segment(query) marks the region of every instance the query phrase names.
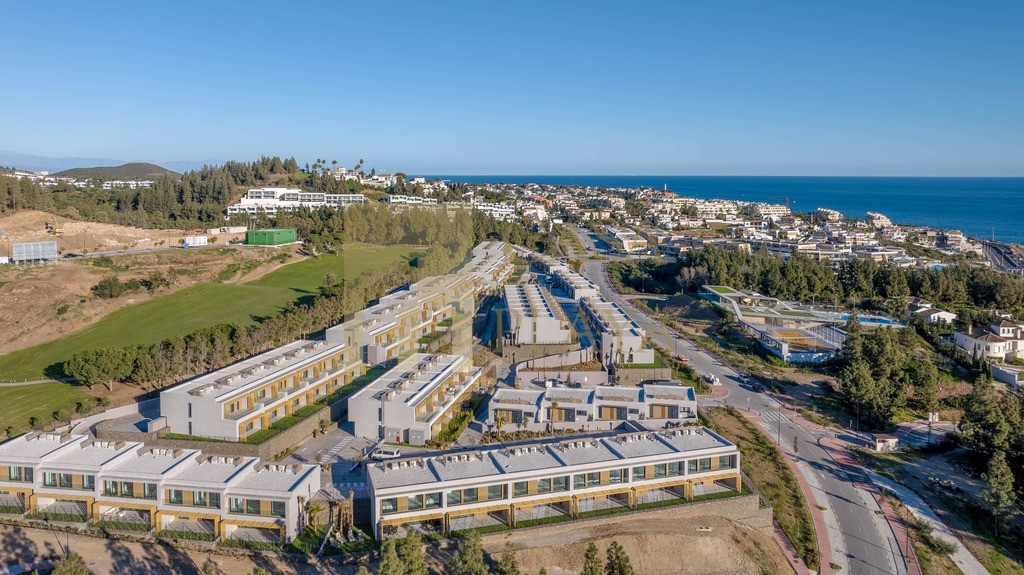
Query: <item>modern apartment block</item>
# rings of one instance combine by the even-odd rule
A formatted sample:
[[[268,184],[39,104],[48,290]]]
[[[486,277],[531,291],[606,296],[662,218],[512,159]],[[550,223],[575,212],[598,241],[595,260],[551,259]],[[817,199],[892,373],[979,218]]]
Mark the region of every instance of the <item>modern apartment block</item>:
[[[685,500],[718,492],[741,491],[740,455],[736,446],[706,428],[689,427],[681,429],[581,436],[565,439],[549,439],[527,444],[493,446],[414,457],[373,464],[368,467],[372,521],[377,538],[401,536],[409,532],[446,532],[502,524],[511,525],[558,515],[576,516],[611,508],[625,509],[668,500]]]
[[[610,226],[606,228],[608,233],[616,245],[614,247],[624,253],[635,253],[648,249],[649,245],[647,239],[640,236],[631,229],[612,227]]]
[[[520,345],[527,344],[554,344],[569,343],[572,339],[572,330],[568,319],[555,300],[546,290],[535,284],[525,285],[505,285],[504,290],[504,300],[509,318],[508,329],[513,343]]]
[[[33,432],[0,444],[0,507],[6,512],[55,516],[67,521],[110,521],[163,530],[199,532],[223,539],[240,538],[278,543],[292,540],[302,527],[303,506],[320,488],[321,475],[317,466],[266,464],[254,458],[204,457],[199,451],[151,448],[137,442],[103,442],[81,435]]]
[[[343,324],[327,329],[325,340],[299,340],[197,377],[160,392],[161,417],[171,432],[239,441],[285,417],[348,384],[366,371],[358,345],[353,345],[352,334],[346,333]]]
[[[648,364],[654,362],[654,351],[650,348],[645,348],[644,339],[647,333],[616,304],[598,296],[581,299],[581,306],[594,332],[601,354],[602,361],[606,363],[627,363]]]
[[[598,386],[591,388],[543,388],[534,386],[524,389],[502,388],[495,391],[488,404],[488,423],[495,425],[504,424],[535,428],[549,424],[555,427],[578,427],[581,423],[638,420],[696,420],[697,406],[693,388],[671,383],[649,383],[641,387]]]
[[[461,271],[472,275],[475,293],[495,293],[506,283],[515,268],[512,262],[512,248],[505,242],[490,241],[478,244],[473,250],[473,258]]]
[[[367,201],[366,197],[362,194],[332,194],[309,192],[294,188],[276,188],[271,187],[249,189],[237,203],[228,206],[227,211],[228,217],[237,214],[254,214],[262,213],[273,215],[279,212],[288,212],[297,210],[303,207],[315,209],[325,206],[336,208],[343,208],[354,203],[363,203]]]
[[[344,324],[346,331],[354,335],[356,343],[364,350],[363,359],[369,365],[379,365],[420,350],[419,340],[428,334],[454,326],[456,322],[471,318],[474,310],[474,299],[475,289],[473,276],[469,274],[451,274],[427,278],[412,284],[406,288],[381,297],[377,303],[356,314],[355,318]]]
[[[464,401],[481,386],[482,368],[475,368],[469,358],[457,355],[444,355],[414,354],[348,398],[348,419],[355,424],[355,435],[370,438],[421,445],[445,429],[452,418],[461,408]]]

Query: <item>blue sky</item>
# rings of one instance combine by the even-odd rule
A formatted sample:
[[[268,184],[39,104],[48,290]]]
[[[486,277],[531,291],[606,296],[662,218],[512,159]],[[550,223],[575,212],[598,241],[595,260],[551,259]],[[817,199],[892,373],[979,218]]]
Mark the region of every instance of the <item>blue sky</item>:
[[[517,2],[330,2],[318,3],[138,2],[16,2],[5,5],[0,57],[2,71],[0,149],[50,156],[82,156],[154,161],[252,159],[262,154],[294,155],[304,162],[321,156],[351,166],[359,157],[381,169],[433,174],[689,174],[1024,175],[1024,3],[942,1],[774,2],[752,1]]]

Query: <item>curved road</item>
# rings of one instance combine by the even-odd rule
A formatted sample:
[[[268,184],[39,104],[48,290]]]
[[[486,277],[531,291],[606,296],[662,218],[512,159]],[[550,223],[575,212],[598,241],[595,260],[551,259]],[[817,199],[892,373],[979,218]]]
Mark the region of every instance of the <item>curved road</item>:
[[[833,561],[841,567],[841,572],[857,575],[906,575],[908,571],[892,530],[879,512],[878,504],[859,484],[870,484],[870,479],[862,470],[854,470],[838,465],[817,442],[823,437],[835,435],[833,431],[802,428],[791,421],[792,411],[768,394],[753,391],[737,372],[691,342],[680,337],[617,294],[608,280],[604,262],[586,261],[582,272],[598,285],[606,298],[619,304],[630,317],[646,330],[651,339],[674,354],[689,358],[694,369],[702,375],[714,374],[728,390],[728,396],[720,399],[697,398],[702,406],[727,405],[758,412],[772,436],[778,438],[781,430],[782,447],[799,465],[816,495],[817,503],[825,507],[824,514],[833,553]],[[588,250],[594,249],[593,240],[585,230],[578,234]],[[793,448],[794,440],[799,444],[796,453]],[[827,564],[822,566],[824,572],[829,569]]]

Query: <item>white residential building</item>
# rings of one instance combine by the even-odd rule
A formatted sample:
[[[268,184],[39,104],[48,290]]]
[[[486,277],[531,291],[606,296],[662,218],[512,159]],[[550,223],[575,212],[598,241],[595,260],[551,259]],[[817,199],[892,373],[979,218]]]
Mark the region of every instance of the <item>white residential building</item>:
[[[261,213],[273,215],[279,212],[288,212],[297,210],[303,207],[311,209],[317,209],[325,206],[337,209],[353,204],[367,202],[366,197],[362,194],[331,194],[308,192],[295,188],[255,188],[250,190],[236,203],[228,206],[227,211],[228,216],[239,214],[248,214],[253,215]]]
[[[997,324],[955,332],[954,339],[957,346],[960,350],[973,358],[1006,360],[1016,357],[1024,357],[1024,325],[1005,320]]]
[[[585,423],[636,420],[695,420],[697,412],[696,398],[693,389],[677,383],[648,383],[640,387],[598,386],[587,388],[542,388],[534,385],[522,390],[504,387],[495,391],[488,403],[488,423],[494,425],[501,423],[513,426],[542,427],[549,423],[556,427],[578,428]]]
[[[348,419],[355,424],[355,436],[421,445],[446,429],[453,416],[461,410],[463,403],[481,384],[482,368],[473,367],[470,359],[457,355],[442,355],[414,354],[380,377],[348,398]]]
[[[557,303],[546,290],[535,284],[526,285],[505,285],[504,290],[504,300],[509,318],[508,329],[510,333],[511,342],[518,345],[531,344],[552,344],[569,343],[573,337],[568,319]]]

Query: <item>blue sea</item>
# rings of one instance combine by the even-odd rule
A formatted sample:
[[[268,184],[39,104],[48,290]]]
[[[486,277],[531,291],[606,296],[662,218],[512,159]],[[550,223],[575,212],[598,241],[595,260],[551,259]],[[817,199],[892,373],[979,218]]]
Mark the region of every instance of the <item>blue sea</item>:
[[[560,185],[666,188],[682,196],[782,203],[788,198],[792,210],[800,212],[811,212],[820,207],[836,209],[849,217],[863,217],[868,210],[883,213],[896,223],[960,230],[973,237],[990,240],[994,232],[996,240],[1024,244],[1024,178],[848,177],[787,177],[677,176],[497,176],[439,176],[444,179],[469,183],[542,183]]]

